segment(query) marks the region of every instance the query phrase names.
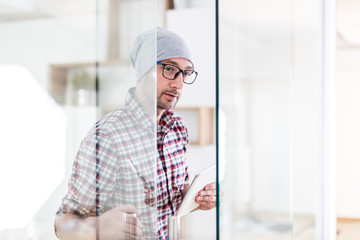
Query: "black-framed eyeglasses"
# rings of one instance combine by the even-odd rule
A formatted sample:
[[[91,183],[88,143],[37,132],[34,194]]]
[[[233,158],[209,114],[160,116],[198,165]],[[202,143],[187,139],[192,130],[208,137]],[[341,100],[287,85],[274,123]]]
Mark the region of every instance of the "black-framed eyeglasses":
[[[157,65],[159,65],[163,66],[163,70],[162,73],[163,77],[164,77],[169,80],[173,80],[177,78],[178,77],[181,72],[182,74],[182,79],[185,84],[193,84],[196,79],[198,74],[196,71],[192,70],[183,70],[171,64],[164,64],[160,62],[157,62]]]

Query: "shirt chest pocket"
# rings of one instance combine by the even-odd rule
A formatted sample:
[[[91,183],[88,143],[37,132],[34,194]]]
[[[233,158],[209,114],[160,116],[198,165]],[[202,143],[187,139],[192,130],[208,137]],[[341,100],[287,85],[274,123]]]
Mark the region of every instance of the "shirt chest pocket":
[[[144,193],[145,183],[140,171],[139,173],[130,160],[126,159],[127,160],[123,160],[118,176],[118,180],[120,193],[126,202],[130,204],[136,204],[143,203],[144,201]]]
[[[164,154],[167,176],[170,181],[170,184],[173,190],[177,191],[182,190],[185,183],[186,183],[187,177],[187,166],[185,158],[185,150],[184,145],[180,142],[171,142],[170,144],[166,144],[164,148]]]

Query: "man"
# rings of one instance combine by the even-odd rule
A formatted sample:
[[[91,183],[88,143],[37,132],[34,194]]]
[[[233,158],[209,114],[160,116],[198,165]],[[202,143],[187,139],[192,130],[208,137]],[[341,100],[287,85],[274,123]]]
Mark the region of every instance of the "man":
[[[184,84],[190,84],[195,81],[197,74],[194,70],[191,53],[185,41],[173,32],[160,28],[141,33],[136,40],[131,55],[131,61],[136,71],[138,82],[135,89],[130,89],[125,104],[112,112],[95,124],[83,141],[74,162],[72,175],[69,181],[69,189],[58,211],[55,223],[56,233],[60,239],[157,239],[167,239],[167,218],[175,214],[189,186],[189,180],[185,155],[188,143],[188,137],[187,130],[180,118],[172,111],[180,97]],[[207,210],[216,207],[216,187],[213,183],[206,185],[196,198],[199,205],[198,209]],[[155,83],[154,74],[156,74],[156,113],[152,112],[152,102]],[[154,45],[157,44],[157,53],[155,58]],[[153,67],[156,58],[156,69]]]

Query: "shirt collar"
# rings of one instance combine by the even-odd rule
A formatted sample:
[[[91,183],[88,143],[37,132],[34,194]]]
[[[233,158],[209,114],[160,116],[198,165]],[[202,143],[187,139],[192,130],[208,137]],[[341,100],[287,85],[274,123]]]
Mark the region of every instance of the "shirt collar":
[[[160,119],[159,126],[164,130],[162,131],[166,132],[170,131],[173,127],[175,123],[175,116],[174,118],[175,113],[171,110],[166,110],[162,115]]]

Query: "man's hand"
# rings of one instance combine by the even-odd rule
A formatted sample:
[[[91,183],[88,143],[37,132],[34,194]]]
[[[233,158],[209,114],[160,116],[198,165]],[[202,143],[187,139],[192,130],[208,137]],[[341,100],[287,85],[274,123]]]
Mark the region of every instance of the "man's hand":
[[[85,239],[94,240],[98,237],[103,240],[123,240],[134,239],[138,240],[143,239],[143,226],[139,219],[126,213],[136,213],[138,216],[138,212],[132,205],[126,205],[121,207],[117,207],[109,211],[98,217],[90,217],[82,218],[72,214],[65,214],[59,217],[59,218],[56,222],[57,234],[60,239]]]
[[[98,224],[98,230],[100,239],[118,240],[127,239],[125,240],[134,239],[143,239],[143,226],[139,219],[127,213],[134,213],[137,215],[139,215],[138,211],[134,207],[130,205],[125,205],[127,206],[117,207],[101,215],[97,222],[93,220],[92,224]]]
[[[205,186],[202,190],[198,192],[198,194],[195,198],[195,202],[199,204],[199,206],[195,209],[198,210],[208,210],[212,209],[216,207],[216,196],[217,192],[216,187],[216,183],[214,182]],[[223,195],[221,191],[220,196],[220,203]]]

